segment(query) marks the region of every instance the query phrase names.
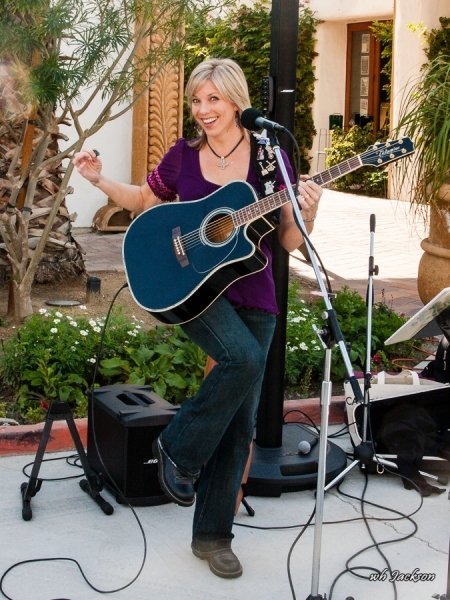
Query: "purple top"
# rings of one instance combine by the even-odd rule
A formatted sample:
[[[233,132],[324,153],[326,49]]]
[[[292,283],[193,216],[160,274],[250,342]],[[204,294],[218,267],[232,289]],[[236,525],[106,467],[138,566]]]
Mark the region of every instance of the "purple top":
[[[173,201],[178,197],[180,201],[198,200],[207,196],[218,190],[221,186],[206,180],[201,171],[198,150],[190,147],[185,139],[181,137],[165,155],[158,166],[148,175],[147,180],[150,187],[157,197],[164,202]],[[270,244],[266,236],[261,243],[261,249],[268,258],[268,264],[264,269],[233,282],[227,289],[224,294],[235,306],[260,309],[264,311],[276,314],[278,310],[275,293],[275,286],[272,271],[272,253]],[[254,164],[251,160],[246,181],[260,194],[262,190]],[[292,181],[292,170],[285,156],[289,176]],[[281,175],[277,175],[277,180],[279,184],[278,189],[282,187]]]

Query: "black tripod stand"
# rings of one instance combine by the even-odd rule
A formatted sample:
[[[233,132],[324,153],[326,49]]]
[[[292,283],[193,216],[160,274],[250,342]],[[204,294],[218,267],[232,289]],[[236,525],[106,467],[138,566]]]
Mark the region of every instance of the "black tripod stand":
[[[89,495],[100,507],[105,514],[111,515],[114,509],[99,493],[103,487],[99,478],[90,467],[77,429],[70,408],[66,402],[62,401],[56,401],[51,403],[47,413],[43,430],[29,480],[30,481],[22,483],[20,489],[22,497],[22,517],[26,522],[32,519],[31,500],[40,490],[43,480],[38,478],[39,472],[54,421],[65,420],[69,429],[73,441],[86,477],[79,482],[81,489]]]

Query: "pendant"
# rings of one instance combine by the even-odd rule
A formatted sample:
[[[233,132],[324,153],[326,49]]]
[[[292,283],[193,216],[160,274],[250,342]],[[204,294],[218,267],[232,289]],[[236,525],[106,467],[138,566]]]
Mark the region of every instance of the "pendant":
[[[219,161],[217,164],[218,167],[223,170],[228,166],[229,166],[229,164],[226,160],[224,156],[221,156]]]

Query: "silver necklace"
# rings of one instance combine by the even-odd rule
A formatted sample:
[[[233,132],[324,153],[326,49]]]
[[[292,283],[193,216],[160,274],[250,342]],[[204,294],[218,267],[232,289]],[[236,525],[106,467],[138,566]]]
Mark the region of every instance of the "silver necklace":
[[[228,154],[222,156],[215,151],[211,146],[207,138],[206,142],[209,148],[214,155],[218,158],[219,158],[219,162],[217,164],[218,167],[223,170],[224,169],[231,164],[226,161],[226,160],[237,148],[240,145],[244,138],[244,134],[237,143]]]

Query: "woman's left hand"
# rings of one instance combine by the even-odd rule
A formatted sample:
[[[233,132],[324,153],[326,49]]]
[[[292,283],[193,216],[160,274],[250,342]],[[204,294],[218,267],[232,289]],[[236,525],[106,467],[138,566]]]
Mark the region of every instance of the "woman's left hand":
[[[307,176],[301,176],[298,185],[297,201],[301,211],[301,216],[305,224],[305,228],[308,233],[312,231],[317,212],[320,199],[323,192],[322,188]],[[303,236],[298,227],[293,212],[294,208],[290,202],[281,207],[281,216],[280,225],[278,229],[279,240],[284,249],[290,252],[299,247],[304,241]]]
[[[302,212],[302,217],[305,222],[311,222],[315,219],[318,209],[318,205],[324,189],[307,176],[301,176],[298,186],[298,191],[297,200]]]

